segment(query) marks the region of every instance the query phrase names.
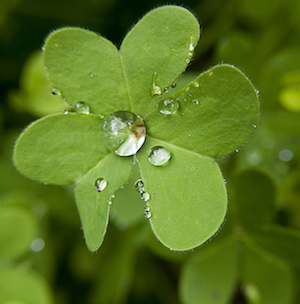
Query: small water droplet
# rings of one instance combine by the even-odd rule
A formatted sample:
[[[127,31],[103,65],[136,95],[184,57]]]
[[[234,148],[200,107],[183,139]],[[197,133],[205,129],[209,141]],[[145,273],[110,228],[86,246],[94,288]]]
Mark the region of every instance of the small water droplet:
[[[107,201],[108,205],[112,206],[110,205],[112,205],[112,201],[110,200]]]
[[[51,92],[52,94],[57,96],[61,95],[61,91],[55,88],[51,88]]]
[[[150,211],[150,208],[147,206],[145,206],[145,209],[144,214],[147,219],[149,219],[152,215]]]
[[[255,93],[258,94],[261,92],[257,89],[255,89]]]
[[[68,110],[62,110],[63,115],[64,114],[68,114],[69,113]]]
[[[253,124],[253,128],[257,128],[257,125]]]
[[[141,193],[141,194],[145,192],[144,188],[144,184],[142,180],[143,179],[138,179],[135,183],[134,185],[137,192]]]
[[[151,148],[148,154],[148,159],[151,164],[155,166],[162,166],[166,164],[171,158],[171,153],[165,148],[161,146],[156,146]]]
[[[238,153],[239,151],[239,149],[236,149],[235,152]]]
[[[208,75],[211,76],[213,75],[213,72],[211,70]]]
[[[189,94],[187,95],[191,97],[192,95],[192,93],[191,92],[186,93]]]
[[[107,186],[108,182],[103,178],[98,178],[95,182],[95,186],[98,192],[100,192],[104,190]]]
[[[42,51],[45,51],[45,46],[43,44],[42,48]]]
[[[192,102],[196,105],[200,104],[199,103],[199,100],[197,99],[192,99]]]
[[[141,196],[142,200],[144,200],[146,202],[150,200],[150,194],[147,192],[143,192]]]
[[[164,92],[168,93],[169,91],[169,87],[165,87],[164,90]]]
[[[84,102],[80,101],[81,102],[77,102],[75,105],[75,109],[77,113],[82,114],[88,114],[90,113],[90,109],[88,105]]]
[[[171,84],[171,88],[175,88],[177,85],[177,80],[176,80]]]
[[[199,83],[198,82],[194,82],[194,86],[197,87],[199,87]]]
[[[143,119],[139,116],[131,112],[123,111],[119,111],[111,114],[106,117],[103,123],[102,131],[103,140],[104,144],[109,150],[117,155],[122,156],[130,156],[136,154],[143,144],[145,140],[146,132],[145,125]]]
[[[195,171],[198,172],[200,170],[196,168]]]
[[[159,102],[158,108],[161,114],[166,115],[171,115],[177,113],[178,110],[180,106],[178,99],[167,99]]]
[[[195,47],[193,43],[191,43],[193,42],[189,43],[188,47],[189,49],[189,51],[193,51]]]
[[[94,77],[94,74],[90,72],[89,75],[90,77]]]
[[[157,81],[158,73],[156,72],[154,72],[152,78],[152,82],[151,95],[153,96],[157,95],[161,95],[162,93],[162,88],[157,85]]]
[[[188,85],[185,89],[185,91],[189,91],[190,89],[190,87]]]

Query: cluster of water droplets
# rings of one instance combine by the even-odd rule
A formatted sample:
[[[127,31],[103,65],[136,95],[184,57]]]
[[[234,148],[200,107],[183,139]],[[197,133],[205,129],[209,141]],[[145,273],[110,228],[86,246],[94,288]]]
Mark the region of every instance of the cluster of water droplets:
[[[141,199],[147,202],[150,200],[150,195],[149,193],[145,191],[144,185],[144,181],[143,183],[142,179],[138,179],[135,183],[134,185],[137,192],[141,195]],[[150,218],[151,216],[150,208],[146,205],[145,208],[145,216],[146,218]]]

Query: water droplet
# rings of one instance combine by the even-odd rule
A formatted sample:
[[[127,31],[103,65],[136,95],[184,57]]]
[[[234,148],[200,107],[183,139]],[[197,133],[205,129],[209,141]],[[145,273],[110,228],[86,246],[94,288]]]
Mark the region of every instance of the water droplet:
[[[169,161],[171,157],[171,153],[165,148],[161,146],[156,146],[152,148],[151,148],[148,154],[148,159],[151,164],[155,166],[160,166],[164,165]]]
[[[147,192],[143,192],[141,196],[142,200],[144,200],[146,202],[150,200],[150,194]]]
[[[188,47],[189,51],[193,51],[195,47],[193,43],[189,43]]]
[[[194,82],[194,86],[197,87],[199,87],[199,83],[198,82]]]
[[[134,185],[136,190],[140,193],[141,193],[141,194],[145,192],[144,188],[144,184],[142,180],[143,179],[138,179],[135,183]]]
[[[84,102],[80,101],[81,102],[77,102],[75,105],[75,109],[77,113],[82,114],[88,114],[90,113],[90,109],[88,105]]]
[[[31,251],[35,252],[39,252],[43,250],[45,246],[45,241],[41,238],[37,238],[33,240],[30,246]]]
[[[152,82],[151,95],[153,96],[157,95],[161,95],[162,93],[162,88],[157,85],[157,81],[158,73],[156,72],[154,72],[152,78]]]
[[[110,205],[112,205],[112,201],[110,200],[107,201],[108,205],[112,206]]]
[[[258,94],[261,92],[257,89],[255,89],[255,93]]]
[[[165,87],[164,90],[164,92],[168,93],[169,91],[169,87]]]
[[[257,124],[256,126],[254,123],[253,128],[257,128]]]
[[[52,94],[57,96],[61,95],[61,91],[55,88],[51,88],[51,92]]]
[[[192,102],[196,105],[200,104],[199,103],[199,100],[197,99],[192,99]]]
[[[94,77],[94,74],[90,72],[89,75],[90,77]]]
[[[107,186],[108,182],[103,178],[98,178],[95,182],[95,186],[98,192],[100,192],[104,190]]]
[[[104,144],[109,150],[117,155],[122,156],[130,156],[136,154],[143,144],[145,140],[146,131],[143,119],[139,116],[131,112],[123,111],[119,111],[111,114],[106,117],[104,121],[102,129],[103,129],[102,135]]]
[[[211,70],[208,75],[211,76],[213,75],[213,72]]]
[[[285,161],[283,162],[288,162],[292,160],[294,156],[294,154],[291,150],[287,149],[283,149],[285,150],[281,150],[279,153],[279,156],[280,160]]]
[[[68,114],[69,113],[68,110],[62,110],[63,115],[64,114]]]
[[[176,80],[171,84],[171,88],[175,88],[177,85],[177,80]]]
[[[238,153],[239,151],[239,149],[236,149],[235,152]]]
[[[152,215],[150,211],[150,209],[147,205],[145,208],[145,210],[144,214],[147,219],[149,219]]]
[[[43,44],[42,48],[42,51],[45,51],[45,46]]]
[[[161,114],[166,115],[168,115],[175,114],[178,110],[180,106],[178,99],[167,99],[159,102],[158,108]]]

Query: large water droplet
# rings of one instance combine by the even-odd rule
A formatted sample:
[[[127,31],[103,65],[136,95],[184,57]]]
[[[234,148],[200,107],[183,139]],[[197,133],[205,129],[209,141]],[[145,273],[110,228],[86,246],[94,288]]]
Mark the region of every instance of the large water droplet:
[[[154,72],[152,78],[152,83],[151,94],[152,96],[157,95],[161,95],[162,93],[162,88],[157,85],[157,81],[158,73],[156,72]]]
[[[90,109],[88,105],[84,102],[80,101],[81,102],[77,102],[75,105],[75,109],[77,113],[82,114],[88,114],[90,113]]]
[[[164,165],[169,161],[171,157],[171,153],[165,148],[161,146],[156,146],[152,148],[151,148],[148,154],[148,159],[151,164],[155,166],[160,166]]]
[[[98,192],[100,192],[104,190],[107,186],[108,182],[103,178],[98,178],[95,182],[95,186]]]
[[[159,102],[158,108],[161,114],[165,115],[169,115],[176,114],[180,106],[178,99],[166,99]]]
[[[111,114],[106,117],[104,121],[102,129],[103,129],[102,135],[104,144],[109,150],[117,155],[122,156],[130,156],[136,154],[143,144],[145,140],[146,131],[143,119],[139,116],[131,112],[125,111],[119,111]]]

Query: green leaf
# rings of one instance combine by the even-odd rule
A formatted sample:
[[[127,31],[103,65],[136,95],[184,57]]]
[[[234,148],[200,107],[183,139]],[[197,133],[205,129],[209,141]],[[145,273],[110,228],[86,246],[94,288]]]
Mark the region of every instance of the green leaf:
[[[184,265],[181,273],[180,286],[180,296],[184,304],[224,304],[229,302],[233,295],[237,278],[237,257],[236,242],[228,238],[227,240],[213,245],[209,245],[202,248]]]
[[[300,269],[300,233],[298,230],[286,227],[283,227],[272,225],[266,226],[261,230],[257,231],[252,231],[248,234],[255,242],[263,248],[271,252],[278,257],[284,260],[288,263],[297,268]]]
[[[246,296],[250,304],[287,304],[291,303],[293,292],[293,277],[289,268],[281,261],[269,255],[258,247],[254,247],[253,244],[247,244],[243,254],[243,265],[241,271],[241,279],[244,285]]]
[[[69,114],[56,114],[47,116],[33,123],[21,134],[16,143],[14,151],[14,162],[19,171],[28,177],[35,180],[42,182],[60,185],[71,184],[78,180],[108,152],[102,141],[102,119],[98,116],[90,114],[88,115],[71,113]]]
[[[111,200],[112,200],[114,192],[127,182],[130,176],[132,165],[132,158],[122,158],[111,153],[105,157],[94,167],[76,184],[75,193],[75,197],[82,224],[85,238],[88,248],[92,251],[96,251],[103,241],[107,226]],[[108,183],[99,193],[95,185],[97,179],[102,179]]]
[[[157,107],[150,115],[144,118],[147,124],[149,135],[159,139],[167,141],[175,145],[212,157],[219,157],[224,156],[238,148],[251,134],[257,126],[259,115],[259,105],[258,96],[253,86],[243,73],[233,66],[224,64],[216,66],[201,74],[189,85],[175,94],[172,98],[179,102],[180,106],[176,114],[166,116],[160,113]]]
[[[232,206],[235,212],[235,221],[246,228],[260,227],[271,221],[275,211],[274,198],[275,200],[275,187],[271,179],[263,173],[255,170],[249,170],[237,175],[234,182],[235,190],[236,194]]]
[[[30,244],[34,239],[36,232],[37,227],[35,220],[29,212],[21,208],[13,207],[2,207],[0,210],[0,259],[14,259],[19,257],[30,249]]]
[[[68,27],[52,32],[48,37],[45,43],[44,62],[47,69],[52,87],[72,106],[78,102],[83,101],[89,106],[92,113],[107,114],[119,110],[130,110],[129,98],[123,73],[121,60],[117,48],[108,40],[93,32],[75,27],[71,28]]]
[[[135,164],[132,168],[131,176],[128,182],[123,189],[120,189],[115,192],[115,197],[113,201],[113,205],[112,208],[114,212],[114,221],[119,229],[124,229],[131,225],[135,224],[143,219],[144,211],[144,207],[143,200],[141,199],[141,195],[137,190],[135,186],[135,182],[140,178],[140,172],[138,164]]]
[[[158,100],[157,97],[163,92],[165,87],[170,87],[174,81],[183,73],[192,57],[194,49],[198,42],[200,34],[199,24],[197,20],[189,11],[182,7],[169,5],[160,7],[151,11],[140,20],[127,35],[123,41],[120,49],[120,53],[123,59],[124,71],[127,82],[132,104],[132,111],[140,115],[145,117],[148,112],[154,108]],[[153,90],[157,87],[157,96],[153,96]]]
[[[42,277],[33,272],[26,271],[25,269],[9,268],[0,268],[0,291],[1,289],[0,299],[1,303],[7,301],[16,301],[17,303],[32,304],[52,304],[53,302],[52,296],[50,292],[50,288]]]
[[[153,231],[159,240],[167,247],[173,250],[187,250],[198,246],[214,234],[219,228],[225,216],[227,204],[227,197],[226,190],[222,175],[218,165],[214,160],[154,138],[148,137],[142,149],[137,155],[139,162],[142,178],[144,182],[145,189],[150,195],[150,200],[146,203],[150,208],[151,215],[150,222]],[[152,165],[148,160],[148,153],[151,148],[157,146],[162,146],[168,150],[171,154],[171,160],[164,166],[157,167]]]

